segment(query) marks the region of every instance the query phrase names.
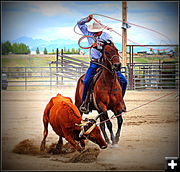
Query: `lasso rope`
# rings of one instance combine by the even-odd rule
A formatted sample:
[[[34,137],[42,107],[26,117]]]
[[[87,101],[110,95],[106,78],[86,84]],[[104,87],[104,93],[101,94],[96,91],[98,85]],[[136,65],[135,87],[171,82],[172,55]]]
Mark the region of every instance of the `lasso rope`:
[[[162,33],[152,29],[148,28],[144,26],[138,25],[130,22],[119,20],[121,19],[118,19],[104,15],[95,13],[91,15],[95,16],[93,15],[100,16],[114,20],[118,21],[132,25],[148,30],[159,34],[160,35],[166,38],[166,40],[167,38],[170,43],[171,41],[167,36]],[[108,30],[112,32],[112,31],[122,37],[122,35],[116,31],[111,28],[107,26],[106,26],[99,21],[93,17],[93,20],[100,24],[103,28]],[[169,49],[171,48],[162,49],[158,49],[150,47],[148,47],[144,45],[142,45],[136,42],[129,39],[126,39],[129,41],[140,46],[147,48],[151,50],[159,50],[164,51]],[[80,46],[80,42],[85,38],[80,38],[80,40],[78,42],[79,46],[84,49],[87,49],[92,48],[90,47],[94,45],[92,45],[88,47],[85,48],[85,47]],[[84,35],[77,32],[76,33],[75,27],[76,29],[77,23],[74,27],[74,32],[79,35],[84,36]]]
[[[89,49],[96,46],[97,44],[96,45],[97,40],[94,36],[86,35],[82,37],[78,40],[78,44],[80,48],[85,49]],[[80,43],[84,38],[88,38],[88,37],[93,39],[94,41],[95,42],[91,45],[87,47],[84,47],[80,45]]]
[[[124,114],[132,111],[142,107],[146,105],[156,101],[170,95],[176,92],[177,91],[172,91],[174,92],[171,92],[162,96],[148,102],[134,108],[128,111],[124,112],[123,111]],[[108,119],[98,123],[96,124],[98,125],[102,123],[104,123],[112,119],[117,118],[117,117],[122,115],[122,112],[121,114],[120,114],[116,116],[113,115],[112,117]]]
[[[147,27],[132,23],[131,22],[123,21],[122,20],[111,17],[105,15],[94,13],[94,14],[91,15],[95,15],[104,17],[114,20],[118,21],[132,25],[145,29],[159,34],[162,35],[162,36],[167,38],[170,43],[171,41],[167,36],[162,33],[152,29],[148,28]]]
[[[132,41],[132,40],[127,38],[127,40],[133,43],[146,48],[153,50],[159,50],[164,51],[169,49],[170,48],[162,49],[158,49],[150,47],[143,45],[140,44],[134,41]],[[105,28],[103,29],[107,29],[107,30],[115,32],[117,34],[122,37],[122,35],[116,31],[109,27],[104,25],[99,21],[97,19],[93,18],[93,19],[103,27]],[[135,26],[141,27],[145,29],[150,30],[159,34],[163,35],[165,37],[170,41],[169,38],[168,38],[163,34],[154,30],[150,29],[147,28],[139,25],[134,24],[132,25],[137,25]],[[121,20],[116,19],[114,19],[125,23],[129,23],[130,24],[129,22],[125,22]],[[112,19],[114,18],[109,17]]]

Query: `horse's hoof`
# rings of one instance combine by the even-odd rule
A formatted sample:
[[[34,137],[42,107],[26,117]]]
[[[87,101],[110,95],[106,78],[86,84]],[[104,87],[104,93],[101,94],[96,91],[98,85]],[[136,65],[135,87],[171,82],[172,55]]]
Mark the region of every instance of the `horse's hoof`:
[[[41,152],[45,151],[45,146],[43,145],[40,146],[40,151],[43,151]]]
[[[106,142],[109,146],[110,145],[110,141],[108,140],[106,140]]]
[[[113,144],[109,147],[114,148],[120,147],[117,145],[119,144]]]

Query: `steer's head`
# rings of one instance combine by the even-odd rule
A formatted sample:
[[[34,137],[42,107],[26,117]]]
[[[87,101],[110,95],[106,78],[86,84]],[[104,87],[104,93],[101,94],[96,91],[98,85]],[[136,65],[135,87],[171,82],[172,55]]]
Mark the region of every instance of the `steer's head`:
[[[85,137],[95,143],[99,145],[101,149],[103,149],[107,148],[107,145],[101,134],[100,129],[97,125],[96,123],[97,119],[99,116],[99,115],[94,119],[88,119],[82,120],[80,126],[81,124],[81,130],[79,135],[80,139],[81,137]]]

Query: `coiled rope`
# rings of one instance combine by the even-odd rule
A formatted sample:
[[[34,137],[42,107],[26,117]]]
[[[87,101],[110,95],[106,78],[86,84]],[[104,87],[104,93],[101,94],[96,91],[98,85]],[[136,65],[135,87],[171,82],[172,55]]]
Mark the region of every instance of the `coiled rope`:
[[[82,37],[78,40],[78,44],[80,48],[85,49],[89,49],[96,46],[97,44],[96,45],[97,40],[94,36],[86,35]],[[80,45],[80,43],[83,39],[88,38],[88,37],[93,39],[94,41],[95,42],[91,45],[87,47],[84,47]]]

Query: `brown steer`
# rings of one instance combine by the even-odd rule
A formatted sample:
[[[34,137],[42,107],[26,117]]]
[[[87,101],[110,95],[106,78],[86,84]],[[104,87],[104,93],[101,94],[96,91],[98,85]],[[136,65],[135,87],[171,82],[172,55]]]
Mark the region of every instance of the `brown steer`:
[[[43,140],[42,140],[40,148],[42,152],[45,148],[45,141],[48,134],[48,123],[50,123],[52,127],[55,132],[59,137],[59,140],[57,146],[56,144],[56,148],[61,149],[63,142],[62,137],[64,137],[76,150],[80,152],[85,148],[85,144],[84,139],[88,139],[97,144],[101,147],[100,148],[104,149],[108,146],[104,140],[101,135],[99,127],[96,125],[96,121],[98,117],[98,116],[94,119],[83,120],[79,111],[72,101],[71,98],[62,96],[61,94],[57,94],[57,96],[51,98],[44,111],[43,119],[44,127]],[[75,140],[80,142],[80,145],[76,142],[75,141]]]

